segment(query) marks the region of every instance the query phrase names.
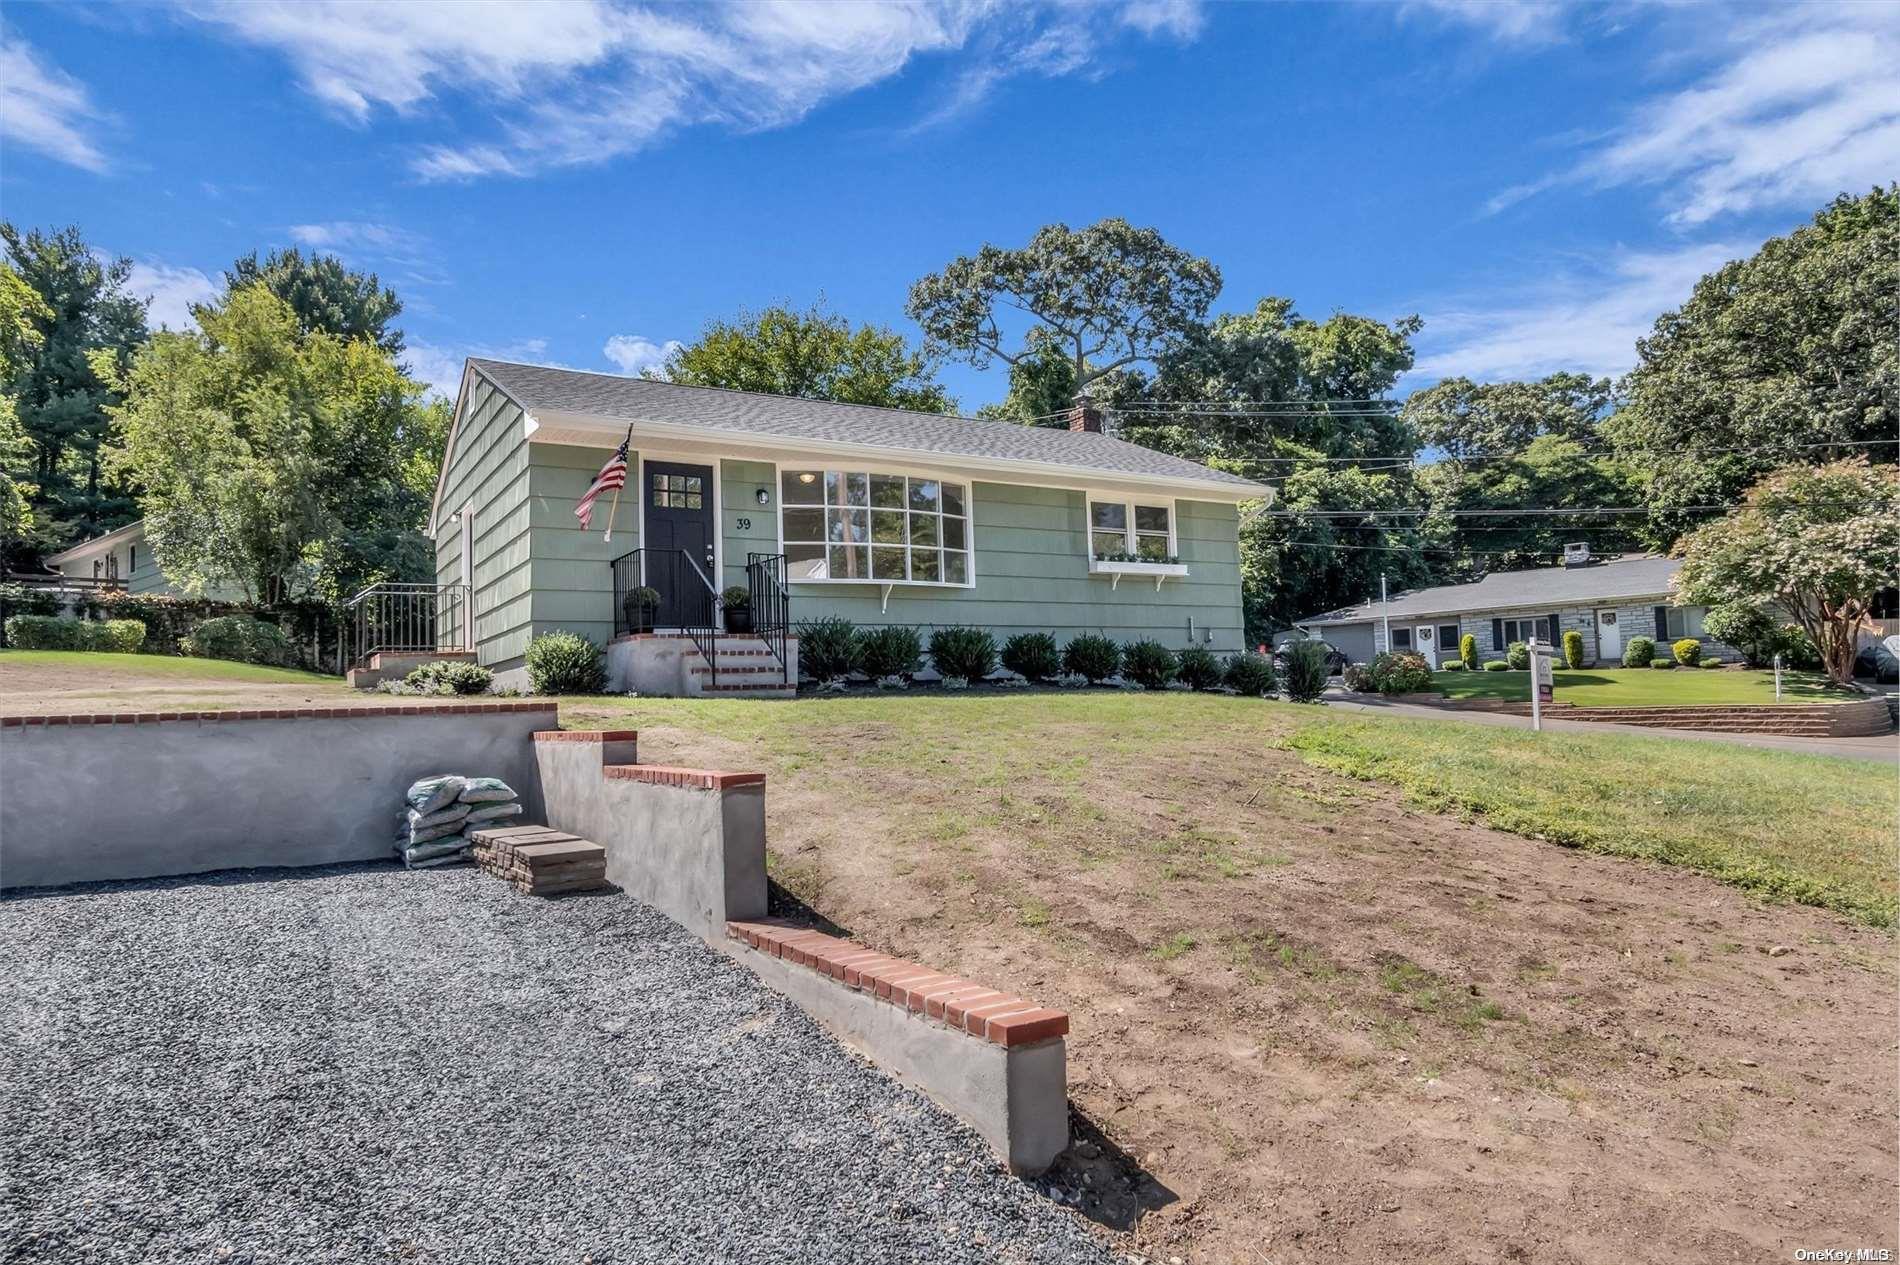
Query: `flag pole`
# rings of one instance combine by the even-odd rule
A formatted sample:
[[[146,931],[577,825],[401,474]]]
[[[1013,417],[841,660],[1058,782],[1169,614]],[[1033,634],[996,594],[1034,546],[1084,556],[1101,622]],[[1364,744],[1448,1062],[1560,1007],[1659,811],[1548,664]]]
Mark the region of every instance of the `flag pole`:
[[[603,539],[603,543],[610,543],[621,488],[617,486],[614,490],[614,495],[611,503],[607,526]],[[630,425],[622,448],[630,448],[633,427]]]

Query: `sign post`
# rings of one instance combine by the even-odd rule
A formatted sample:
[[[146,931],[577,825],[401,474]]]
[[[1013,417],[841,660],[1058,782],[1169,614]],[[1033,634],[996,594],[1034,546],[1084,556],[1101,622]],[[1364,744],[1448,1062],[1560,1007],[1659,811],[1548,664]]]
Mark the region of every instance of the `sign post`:
[[[1531,695],[1533,731],[1541,731],[1542,712],[1545,705],[1553,701],[1554,687],[1554,648],[1533,638],[1526,644],[1530,654],[1532,685]]]
[[[1773,657],[1775,693],[1776,702],[1780,702],[1782,698],[1782,656],[1779,652]]]

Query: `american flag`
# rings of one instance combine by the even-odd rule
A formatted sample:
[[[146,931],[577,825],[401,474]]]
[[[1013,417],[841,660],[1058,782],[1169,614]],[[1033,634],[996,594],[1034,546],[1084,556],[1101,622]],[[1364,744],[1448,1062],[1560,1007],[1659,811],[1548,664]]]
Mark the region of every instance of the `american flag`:
[[[583,531],[591,526],[594,502],[602,492],[624,488],[627,474],[628,441],[624,440],[600,471],[577,505],[575,512]]]

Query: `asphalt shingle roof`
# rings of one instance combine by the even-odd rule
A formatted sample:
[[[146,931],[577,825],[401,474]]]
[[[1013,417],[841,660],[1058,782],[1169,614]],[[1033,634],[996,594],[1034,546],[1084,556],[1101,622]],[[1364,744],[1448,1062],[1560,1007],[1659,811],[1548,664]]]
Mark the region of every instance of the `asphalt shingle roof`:
[[[1475,583],[1427,588],[1396,595],[1384,606],[1376,599],[1295,621],[1298,626],[1353,623],[1388,615],[1392,617],[1468,613],[1527,607],[1535,608],[1669,594],[1681,560],[1666,557],[1630,556],[1572,568],[1558,566],[1494,573]]]
[[[937,455],[1023,462],[1121,477],[1192,480],[1265,495],[1265,485],[1107,436],[959,417],[696,386],[477,358],[468,362],[529,411],[544,409],[628,422],[676,423],[754,436],[862,445]]]

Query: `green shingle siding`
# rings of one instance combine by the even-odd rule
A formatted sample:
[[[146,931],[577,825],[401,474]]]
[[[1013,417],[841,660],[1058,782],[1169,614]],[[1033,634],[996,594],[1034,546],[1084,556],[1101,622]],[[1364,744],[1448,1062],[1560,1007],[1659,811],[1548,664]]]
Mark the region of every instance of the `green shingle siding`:
[[[614,510],[612,492],[597,500],[591,527],[581,530],[574,509],[609,456],[609,450],[537,443],[530,448],[529,549],[533,582],[532,629],[535,636],[558,629],[574,632],[603,645],[613,634],[611,560],[639,547],[638,490],[635,480],[635,454],[629,453],[629,481]],[[604,540],[611,510],[613,517],[612,541]]]
[[[436,571],[438,583],[458,583],[463,577],[460,555],[462,528],[452,517],[466,504],[472,504],[474,517],[472,528],[474,633],[479,662],[499,668],[516,667],[528,639],[530,578],[526,551],[528,451],[520,409],[478,376],[474,380],[444,479],[437,528]]]

